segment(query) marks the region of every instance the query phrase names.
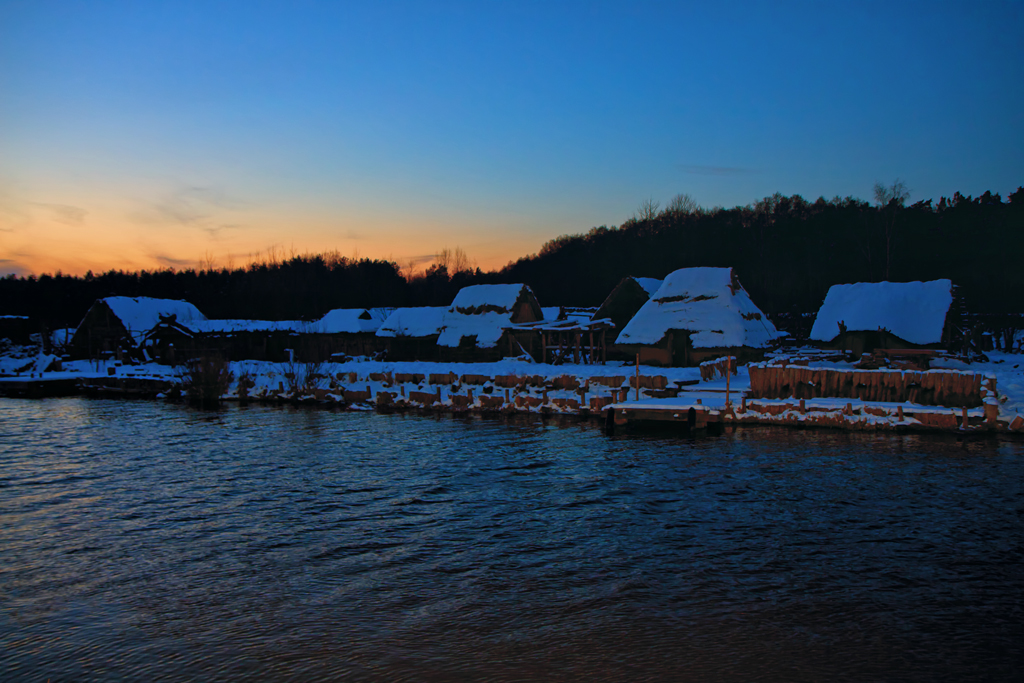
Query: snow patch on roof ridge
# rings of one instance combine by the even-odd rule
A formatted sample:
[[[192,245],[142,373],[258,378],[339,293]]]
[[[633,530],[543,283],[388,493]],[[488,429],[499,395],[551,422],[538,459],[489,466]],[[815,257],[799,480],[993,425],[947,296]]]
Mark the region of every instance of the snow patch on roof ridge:
[[[184,326],[194,332],[208,334],[225,334],[243,332],[280,332],[301,333],[316,332],[315,323],[297,320],[275,321],[240,319],[216,319],[212,320],[192,321]]]
[[[335,309],[330,311],[314,324],[314,331],[326,334],[376,332],[394,309],[388,308],[355,308],[353,309]]]

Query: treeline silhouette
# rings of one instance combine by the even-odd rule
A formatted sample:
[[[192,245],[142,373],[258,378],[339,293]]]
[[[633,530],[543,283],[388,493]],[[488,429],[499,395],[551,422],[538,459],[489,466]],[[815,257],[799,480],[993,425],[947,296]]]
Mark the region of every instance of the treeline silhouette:
[[[561,236],[545,244],[539,253],[519,260],[500,271],[503,280],[528,282],[541,301],[580,306],[595,305],[625,276],[631,275],[661,278],[678,268],[700,266],[732,266],[755,302],[769,314],[816,311],[832,284],[882,280],[905,281],[948,278],[958,285],[969,309],[981,313],[1012,313],[1024,309],[1024,268],[1020,267],[1024,246],[1024,188],[1017,189],[1005,203],[999,195],[988,192],[976,199],[956,193],[952,199],[928,200],[904,207],[897,199],[882,207],[851,197],[808,202],[801,197],[776,194],[744,207],[710,210],[669,210],[640,219],[634,217],[618,228],[596,227],[585,234]]]
[[[952,279],[970,311],[986,314],[1020,313],[1024,307],[1024,187],[1006,198],[988,192],[977,198],[956,194],[935,204],[930,200],[904,206],[900,197],[880,206],[850,197],[808,202],[801,197],[777,194],[741,208],[706,210],[678,201],[659,214],[651,205],[619,227],[597,227],[584,234],[560,236],[544,245],[540,252],[517,260],[499,271],[463,270],[450,275],[445,266],[436,264],[418,277],[404,278],[396,262],[345,258],[333,252],[254,262],[243,267],[127,272],[116,270],[83,276],[51,275],[0,278],[0,315],[27,315],[50,329],[77,325],[96,298],[117,295],[181,299],[193,303],[210,318],[314,319],[335,308],[448,305],[460,288],[471,284],[521,282],[531,285],[543,306],[597,306],[625,276],[662,277],[679,268],[697,266],[732,266],[756,303],[771,316],[816,311],[831,284],[863,281]]]

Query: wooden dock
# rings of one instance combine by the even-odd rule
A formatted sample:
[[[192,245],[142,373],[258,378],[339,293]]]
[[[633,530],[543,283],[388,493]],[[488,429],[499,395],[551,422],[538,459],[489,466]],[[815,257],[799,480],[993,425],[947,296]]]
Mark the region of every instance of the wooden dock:
[[[1018,418],[1010,422],[999,421],[997,407],[987,405],[979,408],[930,406],[902,403],[836,399],[748,399],[740,397],[739,402],[727,405],[723,396],[708,392],[693,392],[693,394],[682,393],[676,398],[637,400],[612,404],[607,407],[606,424],[610,430],[637,431],[653,427],[675,427],[681,432],[716,431],[731,425],[774,425],[800,427],[819,427],[861,431],[872,430],[961,432],[968,431],[991,431],[1024,433],[1024,420]]]
[[[75,378],[41,378],[16,376],[14,377],[0,377],[0,395],[15,398],[42,398],[68,396],[79,394],[79,380]]]

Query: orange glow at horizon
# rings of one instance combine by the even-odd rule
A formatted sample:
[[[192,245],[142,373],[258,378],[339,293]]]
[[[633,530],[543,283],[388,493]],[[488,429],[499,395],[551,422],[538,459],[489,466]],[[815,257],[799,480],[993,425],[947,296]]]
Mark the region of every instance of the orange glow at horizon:
[[[295,255],[330,253],[353,259],[380,259],[395,262],[404,272],[425,270],[443,247],[461,247],[476,266],[486,271],[500,269],[511,261],[538,250],[543,240],[517,234],[511,235],[456,227],[444,233],[439,225],[424,222],[389,225],[382,221],[363,225],[363,229],[346,227],[342,221],[323,218],[245,215],[238,223],[183,222],[179,225],[156,225],[137,220],[126,220],[115,212],[70,210],[74,207],[39,204],[23,207],[14,221],[9,211],[3,218],[14,228],[4,231],[0,245],[0,277],[12,272],[18,275],[64,274],[81,276],[90,271],[96,274],[113,270],[133,271],[175,269],[238,268],[267,260],[285,260]],[[286,226],[304,225],[300,231]]]

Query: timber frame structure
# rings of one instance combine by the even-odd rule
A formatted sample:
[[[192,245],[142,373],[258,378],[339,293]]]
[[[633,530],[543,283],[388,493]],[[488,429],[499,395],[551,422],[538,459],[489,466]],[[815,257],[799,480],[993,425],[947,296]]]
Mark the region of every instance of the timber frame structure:
[[[569,361],[570,355],[574,364],[606,364],[608,351],[607,332],[615,326],[610,320],[604,319],[592,320],[569,319],[553,321],[541,321],[516,325],[505,328],[509,342],[510,355],[517,355],[515,345],[518,341],[520,348],[536,358],[535,344],[539,336],[540,352],[539,362],[559,365]]]

